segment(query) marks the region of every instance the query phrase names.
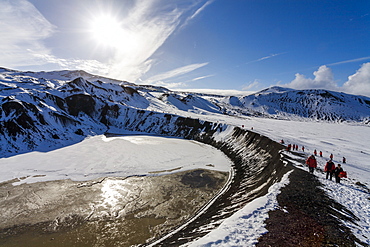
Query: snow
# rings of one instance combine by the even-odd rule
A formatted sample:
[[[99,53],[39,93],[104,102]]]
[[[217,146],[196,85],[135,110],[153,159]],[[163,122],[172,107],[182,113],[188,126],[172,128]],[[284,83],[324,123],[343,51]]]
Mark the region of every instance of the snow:
[[[188,169],[202,168],[229,171],[231,162],[219,151],[206,145],[193,141],[189,141],[180,139],[138,135],[127,135],[108,138],[102,135],[90,137],[79,143],[49,152],[33,152],[0,159],[0,165],[3,170],[0,176],[1,181],[24,177],[28,177],[15,184],[60,179],[87,180],[107,176],[123,176],[153,174],[153,172],[168,173]],[[341,163],[342,156],[347,157],[347,163],[342,165],[348,174],[348,179],[343,179],[341,185],[325,179],[324,174],[314,173],[324,185],[324,189],[333,198],[355,214],[361,221],[356,221],[357,225],[345,222],[347,226],[351,228],[355,235],[365,243],[370,244],[370,212],[369,193],[354,184],[358,181],[369,187],[370,183],[370,166],[369,162],[370,150],[368,143],[370,136],[370,127],[363,125],[343,123],[332,123],[311,121],[305,122],[278,120],[258,118],[239,118],[209,114],[201,116],[205,119],[219,121],[238,126],[244,126],[277,141],[284,139],[285,143],[298,144],[300,148],[304,144],[306,157],[316,149],[324,152],[324,158],[317,157],[319,168],[323,169],[330,153],[334,153],[334,160],[335,164]],[[260,235],[266,232],[263,221],[268,217],[267,212],[277,207],[276,196],[284,185],[289,182],[288,173],[281,182],[273,186],[268,194],[251,202],[244,208],[226,220],[217,228],[204,237],[191,244],[191,246],[253,246]],[[220,140],[231,131],[230,127],[216,137]],[[107,197],[107,202],[114,203],[114,194],[111,198]],[[213,163],[214,167],[206,166]]]
[[[319,168],[323,168],[330,154],[334,154],[334,164],[340,163],[349,176],[339,184],[325,180],[322,173],[315,173],[330,196],[353,212],[360,219],[354,224],[345,222],[362,241],[370,245],[370,213],[369,192],[354,183],[359,182],[370,188],[370,126],[363,123],[347,122],[326,122],[305,118],[300,114],[285,113],[277,107],[280,95],[288,95],[292,102],[298,102],[297,92],[275,87],[258,93],[254,95],[229,98],[218,96],[195,94],[190,97],[185,93],[171,93],[162,88],[132,87],[140,93],[132,95],[116,93],[122,88],[118,84],[123,82],[98,77],[79,71],[37,72],[22,72],[0,69],[0,99],[12,98],[16,101],[23,101],[37,105],[38,109],[45,112],[55,111],[59,108],[52,101],[44,100],[48,104],[36,102],[34,98],[46,92],[56,96],[68,96],[57,90],[77,76],[83,76],[86,80],[94,78],[105,81],[104,88],[111,89],[98,91],[99,87],[94,87],[95,94],[105,102],[113,102],[133,108],[166,113],[242,127],[253,130],[278,142],[283,139],[286,144],[290,143],[305,147],[305,156],[312,154],[314,149],[323,152],[323,158],[318,158]],[[30,152],[0,159],[0,182],[15,179],[22,179],[17,184],[60,179],[89,180],[109,176],[154,175],[199,168],[214,169],[229,172],[231,163],[220,151],[206,145],[193,141],[152,136],[125,135],[107,138],[103,135],[97,135],[87,127],[86,132],[94,135],[78,143],[74,140],[61,142],[61,148],[46,152]],[[251,202],[244,208],[226,220],[216,229],[203,238],[194,242],[191,246],[253,246],[260,235],[266,231],[263,221],[268,217],[267,212],[277,207],[276,196],[282,187],[290,181],[287,173],[281,182],[271,187],[268,194]],[[353,98],[354,96],[330,92],[338,99],[346,98],[347,106],[343,108],[339,102],[336,110],[329,104],[316,112],[322,114],[324,109],[329,119],[339,116],[346,120],[357,119],[369,119],[369,103],[363,105],[359,108],[358,101],[370,102],[366,97]],[[281,115],[267,115],[272,118],[260,118],[244,116],[239,105],[256,102],[255,111],[259,109],[266,115],[270,109],[278,109]],[[297,112],[304,113],[306,109],[296,103],[285,105]],[[230,127],[216,136],[216,140],[221,140],[233,129]],[[82,125],[91,126],[95,124],[92,119],[80,118]],[[114,205],[115,195],[107,195],[106,202]],[[13,115],[6,116],[2,114],[2,121],[9,121]],[[235,115],[231,116],[222,114],[222,109]],[[308,98],[313,101],[305,107],[315,105],[315,98]],[[346,157],[348,163],[342,164],[342,157]],[[165,91],[169,96],[160,99]],[[272,117],[285,118],[285,120],[277,120]],[[220,111],[215,103],[220,103]],[[95,130],[105,127],[99,125]],[[100,82],[91,82],[97,86]],[[246,114],[251,109],[244,109]],[[319,91],[312,91],[313,95]],[[322,100],[329,99],[322,96]],[[261,97],[255,100],[260,93]],[[324,90],[322,94],[328,95]],[[45,146],[45,150],[51,149]]]
[[[369,193],[359,186],[355,186],[351,180],[346,179],[342,179],[340,184],[336,184],[334,181],[326,180],[324,176],[319,176],[320,182],[324,185],[323,189],[328,193],[330,197],[334,198],[337,202],[345,206],[349,210],[356,215],[359,220],[354,224],[350,222],[343,222],[346,226],[350,228],[357,237],[365,243],[370,244],[370,210]]]
[[[301,148],[304,144],[306,156],[311,155],[314,149],[323,150],[323,157],[317,157],[318,168],[323,170],[330,154],[334,153],[334,161],[336,165],[340,163],[348,175],[348,179],[342,179],[340,184],[325,179],[325,174],[317,172],[315,174],[324,185],[323,189],[327,192],[329,196],[350,210],[360,220],[355,223],[344,222],[360,240],[370,245],[370,193],[354,183],[359,182],[370,188],[370,148],[368,144],[370,137],[370,127],[363,125],[341,123],[343,124],[311,121],[305,122],[265,119],[261,118],[235,119],[226,117],[222,120],[239,126],[243,124],[249,128],[253,126],[253,130],[278,141],[284,139],[285,143],[297,144]],[[287,176],[280,184],[275,184],[267,195],[257,199],[250,203],[244,208],[225,221],[216,229],[189,246],[253,246],[257,238],[266,231],[263,222],[268,216],[266,212],[276,207],[276,196],[279,192],[279,188],[288,182]],[[301,164],[294,161],[294,155],[290,154],[292,161],[301,169]],[[341,163],[343,155],[348,159],[346,164]]]
[[[280,183],[277,183],[270,187],[267,194],[252,201],[236,213],[224,221],[222,223],[219,227],[202,238],[188,245],[193,247],[200,246],[208,247],[217,246],[252,246],[258,242],[258,238],[267,231],[264,227],[264,222],[268,217],[268,211],[276,209],[278,205],[275,197],[280,193],[280,188],[290,182],[288,178],[291,171],[283,176],[283,178]]]
[[[10,157],[0,159],[0,167],[2,167],[2,172],[0,175],[0,181],[6,181],[17,178],[24,178],[15,184],[64,179],[71,179],[77,181],[81,181],[99,178],[109,176],[124,176],[158,174],[162,174],[200,168],[211,169],[228,172],[231,166],[231,161],[220,151],[210,146],[195,141],[191,141],[180,139],[159,137],[155,136],[131,135],[108,137],[101,135],[90,137],[79,143],[48,152],[31,152]]]

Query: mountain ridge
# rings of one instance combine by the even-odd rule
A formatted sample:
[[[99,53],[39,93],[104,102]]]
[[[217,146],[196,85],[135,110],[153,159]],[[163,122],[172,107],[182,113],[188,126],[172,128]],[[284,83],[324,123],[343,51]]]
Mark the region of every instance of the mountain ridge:
[[[157,113],[156,117],[165,118],[167,114],[178,116],[186,116],[191,113],[195,117],[218,114],[242,117],[250,116],[305,121],[355,122],[368,125],[370,121],[370,98],[325,90],[314,89],[310,90],[299,90],[277,87],[272,87],[247,96],[218,96],[193,93],[177,92],[161,87],[146,85],[140,85],[92,75],[85,72],[75,71],[25,72],[0,68],[0,151],[6,156],[33,150],[45,151],[77,142],[90,135],[102,134],[112,129],[122,129],[131,118],[135,118],[135,114],[149,113],[153,112]],[[85,75],[86,79],[78,75]]]

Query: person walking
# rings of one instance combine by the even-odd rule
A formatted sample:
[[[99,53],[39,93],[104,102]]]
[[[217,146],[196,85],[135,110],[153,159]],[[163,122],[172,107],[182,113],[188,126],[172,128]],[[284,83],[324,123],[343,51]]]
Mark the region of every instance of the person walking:
[[[343,157],[343,162],[341,162],[345,164],[346,163],[346,159],[347,158]]]
[[[340,179],[341,179],[339,175],[342,171],[343,173],[343,170],[340,164],[337,164],[339,165],[335,168],[334,172],[336,183],[340,183]]]
[[[329,160],[326,164],[324,168],[324,170],[326,173],[326,178],[327,180],[330,176],[330,180],[332,180],[332,177],[335,169],[335,165],[332,160]]]
[[[319,154],[321,158],[323,154],[321,150],[319,153]]]
[[[333,154],[331,152],[330,159],[333,160]]]
[[[307,164],[309,168],[309,172],[313,174],[314,170],[314,168],[318,167],[317,166],[317,162],[316,159],[314,155],[312,155],[308,157],[306,161],[306,165]]]
[[[317,156],[317,152],[315,148],[314,153],[314,155]]]

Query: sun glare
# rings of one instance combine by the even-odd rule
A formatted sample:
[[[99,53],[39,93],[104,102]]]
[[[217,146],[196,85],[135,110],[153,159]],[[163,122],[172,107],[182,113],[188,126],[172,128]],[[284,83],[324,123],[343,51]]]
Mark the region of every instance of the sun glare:
[[[101,45],[103,45],[117,47],[120,45],[122,45],[122,41],[128,38],[126,34],[125,36],[125,31],[120,22],[112,16],[102,15],[103,16],[96,17],[91,23],[90,32],[91,32],[94,39]]]

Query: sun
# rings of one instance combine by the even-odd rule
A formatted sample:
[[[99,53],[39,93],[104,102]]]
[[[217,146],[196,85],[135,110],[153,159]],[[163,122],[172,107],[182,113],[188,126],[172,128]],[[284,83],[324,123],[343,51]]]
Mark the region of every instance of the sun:
[[[93,39],[101,45],[108,46],[117,47],[122,44],[122,40],[124,40],[126,35],[125,34],[125,30],[119,20],[112,16],[108,15],[100,15],[100,16],[93,18],[90,25],[90,32],[92,35]]]

